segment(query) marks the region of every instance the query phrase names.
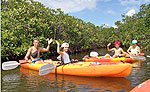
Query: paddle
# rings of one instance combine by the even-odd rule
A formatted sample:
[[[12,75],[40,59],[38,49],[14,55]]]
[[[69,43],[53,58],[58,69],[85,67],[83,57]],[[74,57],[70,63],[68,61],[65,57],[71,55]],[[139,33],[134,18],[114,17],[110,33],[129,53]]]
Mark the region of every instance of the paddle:
[[[19,63],[16,61],[9,61],[2,63],[2,69],[5,70],[9,70],[14,69],[20,65],[20,64],[24,64],[23,63]],[[26,63],[28,62],[23,62]]]
[[[39,72],[39,74],[40,76],[45,75],[49,73],[51,73],[51,72],[55,67],[55,74],[57,74],[57,67],[62,66],[62,65],[55,66],[52,64],[47,64],[42,66],[41,65]]]
[[[51,73],[51,72],[55,67],[55,73],[57,76],[57,67],[64,65],[71,64],[71,63],[65,63],[67,64],[62,64],[55,66],[52,64],[47,64],[40,67],[39,74],[39,75],[43,76],[41,75],[47,75],[45,74]],[[76,61],[74,62],[73,63],[74,63],[78,62]]]
[[[144,56],[131,56],[131,58],[132,58],[139,61],[145,61],[146,59],[146,57]]]
[[[39,74],[40,76],[45,75],[49,73],[56,67],[58,67],[53,65],[54,64],[47,64],[42,66],[41,65],[39,72]]]
[[[144,55],[144,57],[142,54],[145,54],[143,53],[141,54],[142,56],[133,56],[129,57],[139,61],[145,61],[146,59],[146,57],[150,57],[150,56],[146,55],[148,56]],[[101,55],[102,56],[105,54],[99,53],[99,57]],[[102,57],[102,59],[104,58],[106,57]]]
[[[150,58],[150,56],[149,55],[145,56]]]
[[[2,63],[2,69],[5,70],[9,70],[14,69],[20,65],[20,64],[24,64],[29,62],[18,63],[17,61],[10,61]],[[41,68],[40,66],[39,75],[44,75],[49,73],[56,67],[52,64],[45,64],[47,65],[43,65]]]

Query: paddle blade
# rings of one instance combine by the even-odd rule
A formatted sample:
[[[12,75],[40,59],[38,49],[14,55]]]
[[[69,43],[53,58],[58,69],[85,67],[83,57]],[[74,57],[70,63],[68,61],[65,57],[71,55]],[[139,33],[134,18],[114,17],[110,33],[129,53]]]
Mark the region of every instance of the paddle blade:
[[[134,60],[145,61],[146,59],[146,57],[142,56],[133,56],[130,58],[136,59]]]
[[[21,64],[16,61],[9,61],[7,62],[2,63],[2,69],[5,70],[9,70],[14,69],[19,65]]]
[[[146,56],[150,58],[150,56],[148,55]]]
[[[47,65],[43,65],[41,68],[40,66],[39,75],[43,76],[41,75],[45,75],[51,72],[55,67],[53,64],[45,64]]]

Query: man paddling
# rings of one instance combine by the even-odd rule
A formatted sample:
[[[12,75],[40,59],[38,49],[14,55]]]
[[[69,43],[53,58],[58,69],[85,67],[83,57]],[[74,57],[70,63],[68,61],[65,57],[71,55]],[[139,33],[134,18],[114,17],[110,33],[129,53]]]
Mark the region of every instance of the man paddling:
[[[37,39],[36,38],[33,42],[33,46],[29,48],[24,59],[28,61],[29,63],[33,62],[31,63],[39,64],[48,63],[52,63],[52,60],[51,59],[47,60],[44,60],[40,58],[40,52],[48,52],[50,47],[50,45],[53,40],[52,37],[49,41],[48,39],[48,44],[47,48],[45,48],[39,47],[39,40]],[[29,56],[31,59],[32,60],[29,60]]]

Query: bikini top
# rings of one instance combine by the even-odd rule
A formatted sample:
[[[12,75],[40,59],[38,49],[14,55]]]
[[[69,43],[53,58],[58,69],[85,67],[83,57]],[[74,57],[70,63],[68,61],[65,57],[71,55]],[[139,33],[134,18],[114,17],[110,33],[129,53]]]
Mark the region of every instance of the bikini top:
[[[36,51],[30,55],[34,58],[36,58],[38,55],[38,48],[37,51]]]

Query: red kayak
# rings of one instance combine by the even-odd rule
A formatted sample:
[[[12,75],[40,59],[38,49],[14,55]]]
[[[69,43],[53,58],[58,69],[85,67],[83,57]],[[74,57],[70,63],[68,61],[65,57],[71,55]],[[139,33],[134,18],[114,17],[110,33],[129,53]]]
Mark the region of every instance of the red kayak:
[[[147,80],[144,82],[140,84],[131,90],[130,92],[150,92],[150,79],[148,80]]]

